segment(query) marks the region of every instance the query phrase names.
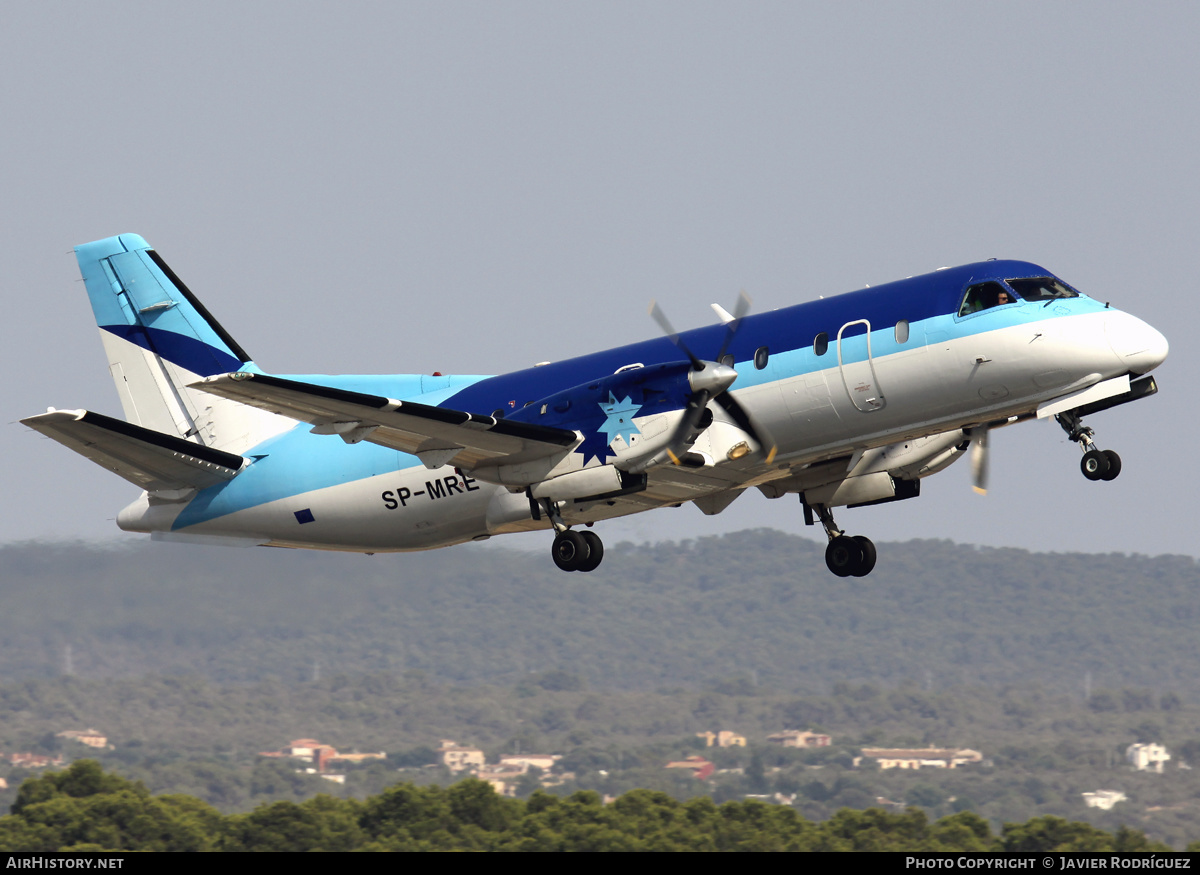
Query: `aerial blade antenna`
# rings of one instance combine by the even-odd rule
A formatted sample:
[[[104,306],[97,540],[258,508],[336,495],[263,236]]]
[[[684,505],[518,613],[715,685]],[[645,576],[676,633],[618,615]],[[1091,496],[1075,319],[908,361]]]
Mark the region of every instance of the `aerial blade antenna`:
[[[988,482],[988,427],[984,425],[967,430],[971,440],[971,454],[972,488],[977,494],[986,495]]]

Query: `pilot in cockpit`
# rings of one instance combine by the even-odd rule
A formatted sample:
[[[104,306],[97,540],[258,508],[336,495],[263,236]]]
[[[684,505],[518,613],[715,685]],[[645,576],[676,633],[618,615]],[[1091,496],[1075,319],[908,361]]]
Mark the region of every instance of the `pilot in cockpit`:
[[[963,316],[978,312],[995,307],[1016,302],[1018,298],[997,282],[991,281],[973,285],[968,288],[958,315]]]

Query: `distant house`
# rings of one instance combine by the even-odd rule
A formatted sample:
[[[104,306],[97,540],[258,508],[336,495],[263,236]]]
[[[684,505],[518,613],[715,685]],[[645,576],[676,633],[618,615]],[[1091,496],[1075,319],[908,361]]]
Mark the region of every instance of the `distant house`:
[[[962,765],[980,763],[983,758],[980,752],[969,749],[940,749],[931,747],[923,749],[884,749],[866,748],[862,749],[862,757],[856,758],[855,766],[864,759],[875,759],[881,769],[957,768]]]
[[[356,763],[361,763],[367,760],[378,759],[386,759],[387,755],[386,752],[366,753],[355,752],[351,753],[340,753],[340,752],[329,758],[329,761]]]
[[[7,758],[11,766],[26,768],[44,768],[50,766],[61,766],[65,762],[62,756],[53,757],[27,752],[11,753]]]
[[[539,754],[514,754],[510,755],[501,755],[499,759],[500,768],[514,767],[519,769],[519,773],[523,774],[531,768],[538,768],[544,772],[549,770],[561,759],[561,755]]]
[[[784,747],[801,748],[823,747],[831,745],[831,736],[809,731],[786,730],[767,736],[767,741]]]
[[[697,780],[705,780],[711,776],[716,769],[713,763],[700,756],[697,755],[686,758],[685,760],[668,762],[664,768],[673,768],[690,769]]]
[[[338,761],[358,763],[368,759],[386,759],[386,753],[359,753],[341,754],[331,745],[325,744],[313,739],[296,739],[279,751],[259,752],[258,756],[296,759],[304,762],[313,763],[316,767],[315,771],[323,775],[331,762]]]
[[[307,738],[293,740],[279,751],[259,753],[260,756],[286,757],[315,764],[318,773],[324,772],[326,764],[337,752],[333,746],[322,743],[315,739]]]
[[[476,778],[489,784],[499,796],[515,796],[517,781],[523,772],[514,767],[498,767],[500,768],[482,769],[475,772]]]
[[[89,728],[85,730],[68,730],[57,733],[56,737],[74,740],[85,745],[95,748],[102,749],[106,747],[108,743],[107,737],[99,733],[95,729]]]
[[[1126,758],[1137,771],[1154,771],[1161,774],[1165,762],[1171,760],[1171,755],[1163,745],[1152,744],[1134,744],[1129,746],[1126,751]]]
[[[705,739],[707,747],[716,746],[722,748],[726,748],[735,746],[744,747],[748,744],[745,737],[741,735],[728,730],[721,730],[717,732],[708,731],[697,733],[697,737]]]
[[[460,746],[453,740],[443,739],[437,751],[438,762],[445,766],[453,772],[482,768],[485,764],[485,757],[483,751],[479,749]]]
[[[1110,810],[1116,803],[1127,800],[1126,795],[1120,791],[1102,789],[1091,792],[1085,792],[1081,794],[1088,807],[1098,808],[1104,810]]]

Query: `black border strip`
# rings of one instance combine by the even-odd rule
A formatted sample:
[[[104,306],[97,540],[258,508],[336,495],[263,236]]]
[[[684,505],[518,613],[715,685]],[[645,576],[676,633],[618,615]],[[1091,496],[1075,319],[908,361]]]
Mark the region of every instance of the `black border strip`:
[[[199,314],[242,363],[253,361],[248,355],[224,328],[209,312],[204,306],[191,292],[153,248],[145,250],[145,252],[189,303]]]
[[[540,425],[516,422],[509,420],[499,420],[489,431],[496,434],[539,441],[566,447],[572,446],[579,438],[574,431]]]
[[[356,404],[376,409],[384,409],[390,405],[390,400],[385,397],[334,388],[306,382],[286,379],[262,374],[247,374],[248,378],[266,385],[324,398]]]
[[[469,422],[494,423],[483,431],[499,435],[538,441],[564,447],[572,446],[578,439],[574,431],[544,426],[501,420],[495,420],[491,417],[407,401],[399,401],[400,406],[396,412],[451,425],[462,426]],[[250,374],[249,379],[271,386],[317,397],[360,405],[371,409],[384,410],[393,403],[388,398],[261,374]]]
[[[80,421],[89,425],[124,436],[177,453],[188,456],[235,471],[239,470],[246,460],[241,456],[214,449],[140,426],[90,411],[86,411]]]

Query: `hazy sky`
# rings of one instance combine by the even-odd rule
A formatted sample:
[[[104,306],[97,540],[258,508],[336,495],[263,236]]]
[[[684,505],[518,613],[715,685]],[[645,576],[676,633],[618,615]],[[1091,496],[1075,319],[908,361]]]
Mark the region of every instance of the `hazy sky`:
[[[681,329],[711,322],[710,301],[730,306],[743,287],[760,311],[991,256],[1029,259],[1160,328],[1172,345],[1156,397],[1091,418],[1101,445],[1121,452],[1125,470],[1115,483],[1087,483],[1078,471],[1079,452],[1055,424],[1032,423],[994,433],[990,495],[972,495],[965,461],[926,482],[918,501],[838,513],[841,526],[879,541],[925,537],[1044,550],[1196,553],[1196,473],[1187,460],[1199,422],[1194,401],[1196,298],[1186,264],[1196,245],[1200,4],[1164,3],[619,3],[65,3],[9,1],[0,8],[0,219],[4,233],[4,427],[0,429],[2,541],[42,538],[128,539],[111,520],[137,489],[15,422],[50,405],[121,413],[72,253],[73,245],[127,231],[143,234],[263,368],[280,373],[500,372],[656,335],[646,307],[657,298]],[[599,526],[606,540],[674,538],[764,525],[803,530],[796,498],[769,501],[753,492],[713,519],[688,505]],[[506,541],[549,550],[548,534]]]

